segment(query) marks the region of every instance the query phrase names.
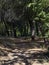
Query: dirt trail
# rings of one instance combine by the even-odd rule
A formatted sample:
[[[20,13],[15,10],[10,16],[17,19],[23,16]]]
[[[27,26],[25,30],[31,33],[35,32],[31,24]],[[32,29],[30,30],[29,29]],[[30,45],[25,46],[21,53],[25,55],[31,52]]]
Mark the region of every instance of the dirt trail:
[[[19,42],[18,44],[15,43],[15,44],[8,41],[3,41],[2,43],[0,43],[0,65],[49,65],[49,58],[45,54],[47,52],[47,49],[46,48],[42,48],[42,47],[41,48],[39,44],[36,44],[36,43],[31,43],[31,44],[30,43],[29,44],[27,43],[27,44],[26,43],[20,44]],[[11,45],[11,44],[13,44]],[[9,47],[9,46],[11,46]],[[4,44],[3,44],[4,43]],[[11,48],[10,48],[11,47]],[[14,47],[14,48],[13,48]]]

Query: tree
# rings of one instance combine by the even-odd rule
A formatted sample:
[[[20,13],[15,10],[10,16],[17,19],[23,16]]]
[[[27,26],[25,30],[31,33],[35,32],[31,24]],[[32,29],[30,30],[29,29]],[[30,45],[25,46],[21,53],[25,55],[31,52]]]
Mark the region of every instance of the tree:
[[[30,19],[32,20],[32,22],[30,21],[30,24],[32,24],[31,27],[32,28],[31,30],[34,29],[34,30],[36,29],[37,35],[40,34],[38,33],[40,29],[42,36],[45,36],[45,33],[44,33],[45,31],[44,31],[45,29],[43,27],[45,25],[45,22],[47,22],[47,20],[46,20],[46,15],[48,14],[46,13],[45,9],[47,8],[48,4],[45,4],[45,1],[46,1],[46,3],[48,3],[49,1],[48,0],[33,0],[32,2],[27,5],[29,9],[29,17],[28,17],[28,21]],[[38,26],[40,25],[39,29],[38,29]],[[33,24],[33,21],[35,21],[34,24]],[[35,26],[32,28],[33,25]],[[45,7],[46,6],[46,7]],[[28,14],[28,13],[27,13]],[[27,16],[28,16],[28,15]],[[30,15],[31,15],[31,16]],[[34,25],[35,24],[35,25]],[[33,32],[32,32],[33,33]],[[34,35],[35,35],[35,34]]]
[[[6,32],[8,35],[9,37],[9,30],[12,30],[13,34],[14,32],[14,37],[16,37],[18,32],[17,33],[17,29],[21,35],[21,36],[25,36],[26,35],[27,37],[28,31],[29,30],[30,30],[31,36],[33,39],[37,34],[37,36],[40,35],[41,32],[41,36],[45,36],[46,33],[45,32],[47,28],[48,25],[45,23],[48,23],[49,19],[49,14],[48,16],[49,8],[49,3],[48,5],[49,1],[49,0],[23,0],[25,1],[21,0],[0,0],[0,5],[1,3],[0,9],[1,15],[0,16],[3,23],[4,21],[5,29],[6,27]],[[40,34],[39,32],[40,30]]]

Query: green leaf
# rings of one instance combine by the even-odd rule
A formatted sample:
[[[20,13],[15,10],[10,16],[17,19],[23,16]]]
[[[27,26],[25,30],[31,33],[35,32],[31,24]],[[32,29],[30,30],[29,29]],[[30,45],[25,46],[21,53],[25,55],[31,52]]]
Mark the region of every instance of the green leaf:
[[[31,5],[35,5],[37,3],[30,3],[26,6],[28,7],[31,7]]]
[[[33,18],[36,20],[39,20],[39,18],[37,17]]]

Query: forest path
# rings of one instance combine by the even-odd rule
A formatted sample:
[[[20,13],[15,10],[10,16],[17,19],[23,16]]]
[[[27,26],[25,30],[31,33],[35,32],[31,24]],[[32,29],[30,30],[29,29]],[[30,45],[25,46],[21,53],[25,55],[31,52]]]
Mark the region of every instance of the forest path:
[[[49,57],[45,54],[47,53],[47,49],[44,47],[42,47],[42,44],[40,44],[32,42],[30,43],[31,42],[27,43],[21,43],[23,44],[19,43],[12,43],[9,41],[7,41],[3,40],[5,41],[0,41],[0,65],[49,65]],[[44,44],[44,43],[43,42],[43,44]],[[41,46],[40,47],[40,45],[41,45]]]

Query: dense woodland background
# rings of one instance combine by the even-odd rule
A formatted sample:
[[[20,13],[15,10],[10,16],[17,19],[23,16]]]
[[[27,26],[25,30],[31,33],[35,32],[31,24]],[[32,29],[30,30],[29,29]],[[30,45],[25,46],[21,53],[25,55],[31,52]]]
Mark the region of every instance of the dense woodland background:
[[[49,65],[49,0],[0,0],[0,65]]]
[[[37,37],[35,36],[42,37],[49,37],[49,0],[0,0],[0,38],[1,36],[6,37],[4,36],[11,37],[17,37],[28,36]]]

